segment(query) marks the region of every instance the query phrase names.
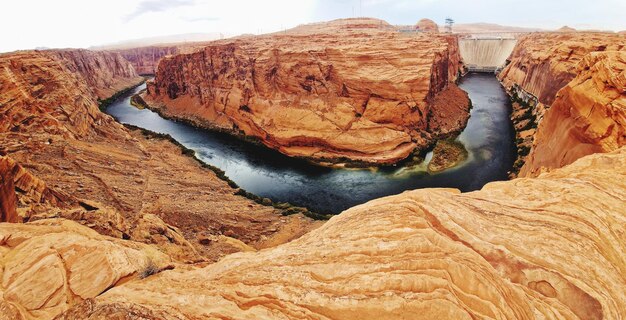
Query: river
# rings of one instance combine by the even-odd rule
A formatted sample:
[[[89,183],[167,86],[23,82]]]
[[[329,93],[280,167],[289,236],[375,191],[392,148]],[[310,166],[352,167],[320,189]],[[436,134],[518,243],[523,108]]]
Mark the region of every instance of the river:
[[[196,151],[196,155],[200,160],[224,170],[227,176],[247,191],[280,202],[287,202],[300,206],[304,206],[320,213],[338,213],[347,208],[377,198],[419,188],[440,187],[457,188],[464,192],[479,189],[488,182],[507,179],[507,172],[511,169],[515,156],[513,127],[509,118],[511,103],[504,89],[492,74],[469,73],[460,82],[459,86],[468,93],[473,105],[467,126],[457,139],[466,146],[468,153],[467,160],[455,167],[436,174],[429,174],[426,170],[426,164],[432,155],[428,155],[424,164],[411,167],[396,167],[381,169],[334,169],[316,166],[303,161],[290,158],[272,150],[245,142],[226,134],[213,132],[197,128],[190,125],[163,118],[153,111],[136,108],[130,105],[130,97],[145,88],[145,84],[121,97],[107,108],[106,112],[122,123],[127,123],[153,131],[168,134],[185,146]]]

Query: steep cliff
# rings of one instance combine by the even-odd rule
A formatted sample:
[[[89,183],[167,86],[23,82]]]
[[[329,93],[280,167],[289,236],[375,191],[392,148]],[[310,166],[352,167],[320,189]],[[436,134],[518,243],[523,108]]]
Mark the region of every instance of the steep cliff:
[[[558,168],[568,164],[583,156],[594,153],[612,151],[626,144],[626,50],[618,52],[594,52],[586,55],[577,67],[577,76],[558,92],[556,99],[540,124],[534,139],[533,146],[524,166],[520,172],[521,176],[534,176],[546,169]]]
[[[156,71],[156,68],[160,59],[168,55],[173,55],[181,52],[180,48],[184,45],[178,46],[148,46],[144,47],[113,50],[113,51],[118,53],[124,58],[130,62],[138,74],[145,75],[154,75]]]
[[[352,208],[329,220],[324,226],[288,244],[256,253],[237,253],[203,269],[166,271],[140,282],[131,282],[113,289],[70,310],[64,319],[104,319],[113,315],[130,314],[147,319],[192,319],[209,318],[232,319],[399,319],[620,319],[626,312],[626,252],[624,200],[626,196],[626,148],[615,152],[585,157],[572,165],[535,179],[522,179],[487,184],[481,191],[463,194],[451,189],[418,190],[380,199]]]
[[[106,235],[154,244],[173,258],[182,261],[214,260],[226,254],[248,248],[261,248],[274,245],[301,235],[315,224],[299,215],[283,217],[280,210],[261,205],[236,194],[237,190],[219,177],[166,138],[136,130],[128,130],[98,109],[98,99],[109,98],[98,94],[142,81],[118,54],[82,50],[64,51],[26,51],[0,55],[0,154],[13,180],[17,198],[18,221],[60,217],[79,221]],[[9,200],[15,195],[3,184]],[[181,201],[181,194],[186,195],[185,201]]]
[[[461,130],[468,119],[469,99],[454,83],[461,65],[456,39],[450,36],[421,34],[402,35],[382,21],[373,19],[352,19],[301,27],[283,33],[215,42],[196,52],[162,58],[154,82],[150,82],[144,100],[166,115],[190,121],[198,125],[256,138],[264,144],[285,154],[325,162],[341,162],[345,160],[368,163],[394,163],[406,157],[415,149],[423,149],[442,135]],[[445,104],[435,104],[436,99],[446,100]],[[436,126],[432,123],[446,123]]]
[[[0,55],[0,91],[0,114],[3,118],[0,122],[0,132],[27,133],[47,133],[71,138],[88,136],[108,131],[113,119],[99,112],[97,101],[108,97],[119,90],[137,84],[143,80],[133,71],[132,66],[117,54],[107,53],[96,53],[85,50],[66,50],[50,51],[25,51]]]
[[[515,164],[514,171],[519,172],[526,161],[536,135],[537,126],[541,123],[547,110],[554,102],[557,97],[557,92],[575,78],[580,72],[579,64],[590,52],[611,51],[623,51],[626,47],[626,38],[620,35],[607,33],[537,33],[525,36],[520,39],[509,59],[509,64],[498,76],[511,95],[514,100],[512,117],[516,130],[516,140],[518,147],[518,159]]]

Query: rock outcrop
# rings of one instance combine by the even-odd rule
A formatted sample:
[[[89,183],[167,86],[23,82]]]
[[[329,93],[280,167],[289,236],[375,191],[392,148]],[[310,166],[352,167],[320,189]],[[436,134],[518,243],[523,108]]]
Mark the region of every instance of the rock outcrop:
[[[147,93],[143,98],[151,106],[167,116],[189,121],[200,126],[252,137],[269,147],[291,156],[307,158],[319,162],[341,163],[348,162],[383,164],[394,163],[405,158],[416,149],[424,149],[442,136],[459,131],[465,126],[469,113],[469,102],[466,94],[454,84],[461,66],[456,37],[444,35],[424,34],[402,35],[380,19],[351,19],[300,27],[283,33],[212,42],[200,51],[163,58],[159,64],[154,82],[149,82]]]
[[[439,32],[439,27],[433,20],[427,19],[421,19],[416,25],[416,29],[422,32]]]
[[[462,194],[452,189],[418,190],[380,199],[352,208],[329,220],[324,226],[288,244],[254,253],[237,253],[202,269],[165,271],[154,277],[116,287],[68,312],[64,319],[105,319],[112,315],[131,314],[147,319],[188,319],[211,318],[234,319],[264,318],[323,319],[396,319],[406,317],[421,319],[618,319],[626,313],[626,252],[624,200],[626,196],[626,148],[612,153],[588,156],[567,167],[537,178],[491,183],[480,191]]]
[[[0,319],[50,319],[85,299],[93,298],[115,286],[136,279],[140,279],[171,267],[171,262],[168,256],[151,246],[131,241],[126,241],[103,236],[88,228],[72,221],[60,219],[49,219],[25,224],[0,224],[0,314]]]
[[[626,46],[626,38],[619,35],[607,33],[537,33],[522,37],[519,41],[509,59],[509,64],[498,76],[514,100],[512,117],[516,130],[516,141],[518,148],[518,159],[514,166],[514,171],[518,172],[523,166],[532,146],[537,128],[547,111],[557,98],[557,92],[573,80],[580,72],[579,64],[592,52],[613,51],[623,51]]]
[[[618,52],[594,52],[585,56],[578,66],[578,75],[562,89],[558,93],[556,99],[540,124],[534,139],[533,146],[525,164],[520,173],[523,176],[534,176],[547,169],[558,168],[573,162],[577,159],[589,154],[612,151],[626,144],[626,50]]]

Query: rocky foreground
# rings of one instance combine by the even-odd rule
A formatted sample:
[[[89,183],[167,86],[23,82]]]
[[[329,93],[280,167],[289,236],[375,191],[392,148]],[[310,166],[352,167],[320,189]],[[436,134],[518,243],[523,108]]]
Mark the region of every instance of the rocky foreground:
[[[461,68],[460,57],[456,37],[434,33],[402,34],[383,21],[374,19],[349,19],[303,26],[281,33],[213,42],[197,52],[166,57],[160,61],[154,81],[148,83],[148,89],[143,98],[150,106],[167,116],[185,120],[200,126],[249,137],[290,156],[301,157],[323,163],[343,163],[388,164],[400,161],[416,150],[423,150],[440,138],[460,131],[466,124],[469,114],[468,96],[454,84]]]

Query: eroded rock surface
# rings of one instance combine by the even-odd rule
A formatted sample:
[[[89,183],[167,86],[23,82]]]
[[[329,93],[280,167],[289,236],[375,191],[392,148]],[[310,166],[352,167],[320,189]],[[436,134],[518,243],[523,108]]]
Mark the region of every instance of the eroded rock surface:
[[[558,93],[555,101],[545,115],[544,119],[539,125],[530,154],[520,173],[525,176],[533,176],[538,174],[543,170],[561,167],[570,163],[583,156],[594,153],[612,151],[626,144],[626,50],[618,52],[594,52],[585,56],[578,66],[578,75],[562,89]]]
[[[456,37],[423,33],[406,35],[397,32],[384,21],[372,19],[349,19],[300,27],[284,33],[217,41],[196,52],[162,58],[154,82],[149,82],[145,101],[165,115],[189,121],[197,125],[253,137],[264,144],[285,154],[325,162],[393,163],[405,158],[416,149],[423,149],[450,132],[458,132],[465,126],[469,113],[469,101],[466,94],[454,84],[461,66]]]
[[[215,260],[225,254],[242,250],[239,241],[257,248],[275,245],[301,235],[312,225],[309,219],[298,216],[283,217],[280,210],[258,204],[234,193],[238,192],[170,141],[159,136],[125,128],[98,109],[98,99],[109,98],[101,95],[111,89],[137,84],[141,79],[118,53],[82,51],[27,51],[0,55],[0,151],[0,155],[8,156],[17,173],[14,187],[19,190],[17,211],[20,221],[59,217],[77,220],[104,234],[154,244],[179,261]],[[217,240],[199,242],[210,236]]]
[[[131,241],[126,241],[103,236],[92,230],[75,222],[61,219],[49,219],[25,224],[0,224],[0,303],[1,319],[50,319],[66,310],[73,304],[80,303],[83,299],[92,298],[123,282],[142,278],[170,267],[171,262],[168,256],[151,246]]]
[[[536,135],[537,128],[543,119],[548,110],[558,97],[557,93],[581,73],[581,64],[591,52],[601,52],[624,51],[626,47],[626,38],[621,35],[606,33],[572,33],[537,33],[525,36],[520,39],[509,59],[510,63],[499,75],[500,80],[514,98],[512,118],[516,129],[516,141],[518,148],[518,159],[514,166],[514,171],[518,173],[526,161]],[[569,163],[581,155],[580,154],[563,163]],[[563,134],[554,132],[556,137]],[[589,71],[585,76],[590,76]]]
[[[190,319],[209,318],[232,319],[266,318],[321,319],[396,319],[406,317],[421,319],[619,319],[626,311],[626,253],[626,210],[626,148],[612,153],[587,156],[572,165],[534,179],[519,179],[488,184],[480,191],[462,194],[453,189],[430,189],[413,191],[372,201],[348,210],[330,220],[323,226],[288,244],[254,253],[237,253],[202,269],[165,271],[154,277],[117,287],[71,310],[65,319],[105,319],[111,315],[132,314],[150,319]]]

